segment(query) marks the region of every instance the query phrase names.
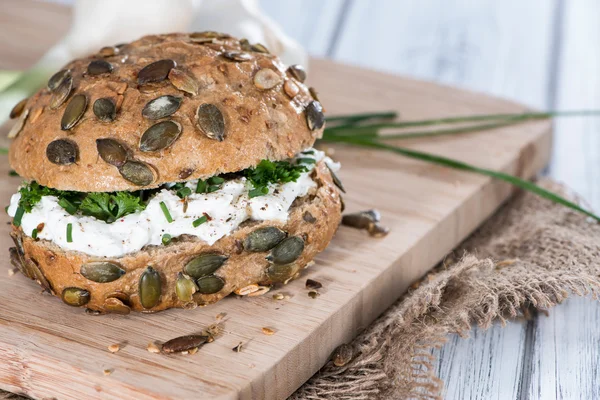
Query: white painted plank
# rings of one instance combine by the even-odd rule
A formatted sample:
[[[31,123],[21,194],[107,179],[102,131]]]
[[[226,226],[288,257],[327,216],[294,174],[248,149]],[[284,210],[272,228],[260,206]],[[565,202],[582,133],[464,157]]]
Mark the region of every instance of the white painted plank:
[[[514,99],[538,107],[546,107],[546,89],[548,78],[548,64],[551,57],[548,46],[552,36],[555,1],[533,0],[525,2],[518,0],[497,1],[493,0],[478,1],[468,0],[435,0],[424,2],[420,0],[381,0],[376,2],[365,0],[357,0],[352,3],[343,32],[333,54],[335,59],[364,66],[441,82]]]
[[[441,1],[424,2],[416,0],[386,0],[375,3],[365,0],[355,0],[352,5],[333,53],[335,59],[351,63],[454,85],[509,98],[541,108],[548,107],[548,82],[550,78],[556,3],[543,0],[527,2],[516,0],[497,2],[493,0],[481,1],[456,0],[450,3]],[[445,399],[502,399],[517,398],[520,394],[525,355],[527,323],[514,321],[505,328],[496,325],[486,332],[475,329],[469,341],[454,337],[440,350],[435,352],[439,357],[437,368],[438,375],[445,381]]]
[[[284,31],[306,48],[311,55],[324,57],[326,55],[335,31],[344,1],[342,0],[329,0],[325,1],[319,0],[285,1],[277,0],[260,0],[260,4],[263,11],[283,27]]]
[[[540,318],[536,320],[532,354],[532,368],[529,387],[527,391],[529,399],[600,399],[600,328],[600,303],[580,298],[573,298],[552,310],[548,318]],[[565,1],[562,40],[560,44],[560,53],[555,107],[559,109],[593,108],[600,109],[600,49],[596,43],[600,33],[600,27],[597,22],[600,11],[600,3],[595,0]],[[578,118],[574,119],[558,119],[555,124],[555,147],[550,172],[553,177],[566,183],[585,198],[596,211],[600,210],[600,118]]]

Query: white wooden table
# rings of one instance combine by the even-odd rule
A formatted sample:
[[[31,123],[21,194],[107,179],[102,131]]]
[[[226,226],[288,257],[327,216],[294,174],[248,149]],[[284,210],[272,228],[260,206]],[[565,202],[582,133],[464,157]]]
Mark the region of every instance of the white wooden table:
[[[516,100],[541,109],[600,108],[600,1],[596,0],[344,0],[305,0],[301,1],[261,0],[263,9],[313,54],[367,67],[445,83]],[[495,326],[486,332],[475,328],[469,340],[454,337],[439,351],[438,374],[445,382],[445,396],[451,399],[600,399],[600,304],[586,299],[572,298],[551,311],[548,317],[542,315],[526,322],[512,322],[505,327]],[[585,198],[594,209],[600,209],[600,119],[557,119],[554,156],[548,175],[567,184]]]

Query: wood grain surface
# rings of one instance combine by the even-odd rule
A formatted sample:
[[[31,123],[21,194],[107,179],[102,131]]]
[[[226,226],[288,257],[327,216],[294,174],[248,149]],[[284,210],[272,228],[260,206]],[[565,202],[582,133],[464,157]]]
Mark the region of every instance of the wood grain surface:
[[[458,86],[519,101],[541,109],[600,109],[600,49],[596,44],[600,31],[598,20],[600,5],[596,0],[569,1],[565,0],[496,1],[442,0],[424,1],[410,0],[378,0],[375,7],[370,0],[347,0],[338,5],[337,14],[330,10],[328,24],[336,27],[334,36],[310,37],[311,25],[286,30],[308,48],[329,50],[319,54],[336,60]],[[506,326],[496,325],[486,332],[475,328],[469,340],[452,336],[446,345],[434,353],[440,357],[436,371],[445,383],[444,396],[448,399],[600,399],[600,329],[600,303],[584,298],[575,297],[554,308],[548,316],[542,314],[528,321],[513,321]],[[566,184],[583,197],[585,202],[596,211],[600,209],[600,120],[595,118],[555,119],[553,152],[548,175]],[[278,0],[261,0],[262,7],[284,26],[318,13],[320,0],[306,0],[301,12],[289,15],[282,11]]]
[[[302,278],[261,298],[229,298],[215,305],[193,311],[173,310],[152,315],[90,317],[80,310],[66,307],[57,299],[39,294],[39,289],[20,275],[0,274],[0,388],[41,398],[180,399],[204,397],[227,398],[284,398],[314,373],[325,361],[335,346],[347,341],[368,324],[498,207],[512,193],[512,188],[480,176],[458,172],[380,152],[336,148],[336,157],[344,166],[340,174],[348,190],[347,202],[349,211],[375,207],[380,209],[392,233],[379,241],[342,226],[329,249],[316,259],[318,264],[306,271]],[[331,114],[396,108],[407,119],[464,114],[517,111],[524,107],[487,96],[318,60],[311,64],[310,84],[319,88],[323,102]],[[537,122],[493,132],[403,143],[409,147],[453,157],[486,167],[530,177],[547,163],[550,151],[550,123]],[[54,35],[51,24],[44,31],[36,30],[35,7],[28,7],[22,15],[17,12],[30,1],[4,1],[2,13],[7,12],[23,27],[29,25],[29,34],[16,37],[2,31],[0,38],[10,38],[9,53],[4,53],[4,41],[0,41],[0,61],[10,54],[11,68],[27,66],[36,57],[12,52],[14,45],[26,52],[41,50],[26,41]],[[197,332],[214,322],[217,314],[226,313],[224,335],[193,356],[162,356],[146,352],[148,341],[164,341],[180,335]],[[7,203],[20,180],[8,177],[6,161],[0,168],[0,201]],[[308,297],[303,283],[308,276],[325,283],[321,296],[314,300]],[[290,294],[290,300],[274,301],[270,295],[277,292]],[[121,342],[122,350],[115,354],[108,353],[107,345]],[[4,249],[10,245],[5,224],[0,235]],[[266,336],[260,332],[263,326],[274,328],[276,335]],[[241,341],[246,344],[244,351],[236,354],[231,349]],[[339,25],[334,25],[333,38],[340,35]],[[113,369],[111,376],[104,376],[103,369]]]

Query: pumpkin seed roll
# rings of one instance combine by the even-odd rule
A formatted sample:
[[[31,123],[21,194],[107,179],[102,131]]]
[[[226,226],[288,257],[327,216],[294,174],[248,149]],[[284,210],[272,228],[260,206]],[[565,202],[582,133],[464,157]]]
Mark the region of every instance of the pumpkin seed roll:
[[[230,294],[256,295],[266,293],[272,285],[292,280],[331,240],[341,219],[341,183],[334,173],[341,167],[311,145],[322,135],[325,119],[314,89],[305,87],[306,71],[299,65],[287,67],[263,46],[216,32],[147,36],[131,43],[105,47],[89,57],[72,61],[50,78],[46,87],[14,107],[10,118],[18,118],[11,132],[10,165],[25,180],[7,209],[12,219],[14,247],[10,249],[11,263],[23,273],[70,306],[83,307],[94,313],[154,312],[173,307],[190,308],[213,303]]]

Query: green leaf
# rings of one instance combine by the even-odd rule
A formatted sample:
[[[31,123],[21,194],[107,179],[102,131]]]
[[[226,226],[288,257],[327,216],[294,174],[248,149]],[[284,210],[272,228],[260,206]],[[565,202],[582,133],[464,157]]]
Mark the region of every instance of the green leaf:
[[[577,211],[594,219],[600,222],[600,217],[572,202],[531,182],[509,174],[478,167],[456,160],[444,157],[400,147],[390,145],[371,140],[361,140],[347,138],[339,141],[360,146],[367,147],[376,148],[393,152],[407,157],[424,161],[456,169],[477,173],[507,182],[522,189],[536,194],[541,197],[552,201],[556,203]]]
[[[108,222],[113,222],[115,219],[111,207],[111,196],[107,193],[88,193],[86,197],[81,201],[80,210],[84,216],[92,216],[98,219]]]
[[[143,211],[145,208],[145,204],[142,203],[141,197],[130,192],[121,191],[114,193],[111,197],[116,207],[117,208],[113,209],[114,221],[126,215],[134,213]]]

